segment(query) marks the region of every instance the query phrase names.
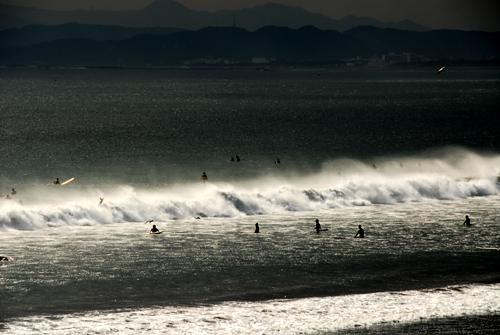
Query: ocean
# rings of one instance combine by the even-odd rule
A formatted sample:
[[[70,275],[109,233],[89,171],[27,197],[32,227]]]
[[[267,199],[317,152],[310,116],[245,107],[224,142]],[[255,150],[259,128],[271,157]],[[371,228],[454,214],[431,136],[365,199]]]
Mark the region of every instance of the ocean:
[[[493,334],[500,328],[500,180],[500,69],[449,69],[438,75],[434,69],[392,71],[283,69],[270,71],[207,69],[48,69],[34,68],[0,68],[0,195],[0,255],[12,261],[0,261],[0,333],[11,334],[421,334],[428,332],[480,334]],[[365,239],[354,238],[360,224],[365,231]],[[75,180],[63,186],[52,183],[56,180]],[[314,232],[316,219],[326,231]],[[148,234],[154,223],[162,234]],[[466,214],[474,225],[462,226]],[[257,222],[261,232],[253,233]]]

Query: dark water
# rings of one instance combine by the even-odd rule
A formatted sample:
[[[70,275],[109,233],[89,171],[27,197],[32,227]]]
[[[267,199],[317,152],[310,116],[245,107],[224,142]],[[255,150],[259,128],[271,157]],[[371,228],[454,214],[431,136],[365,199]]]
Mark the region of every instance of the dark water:
[[[134,184],[173,183],[198,176],[202,170],[210,170],[213,177],[228,178],[254,177],[261,174],[267,162],[273,162],[278,157],[288,163],[288,167],[303,171],[317,171],[321,163],[339,157],[366,159],[381,156],[408,155],[451,145],[458,145],[477,150],[498,150],[500,112],[500,71],[447,72],[445,76],[436,76],[434,72],[351,72],[347,73],[300,71],[255,72],[251,71],[186,71],[2,69],[0,106],[2,120],[0,145],[3,175],[19,179],[44,177],[48,178],[68,174],[88,176],[94,183],[107,177]],[[225,169],[227,159],[237,155],[252,165],[253,169]]]
[[[81,333],[186,333],[275,333],[280,331],[317,333],[344,329],[354,332],[386,322],[413,322],[422,318],[498,313],[499,252],[477,247],[497,247],[500,209],[497,175],[500,170],[499,140],[500,71],[452,71],[438,77],[432,72],[339,72],[287,71],[265,72],[237,71],[183,71],[2,69],[0,79],[0,186],[5,195],[14,187],[19,192],[0,204],[0,253],[18,260],[1,264],[0,316],[8,329],[18,333],[64,333],[66,328]],[[354,236],[360,223],[365,229],[367,239],[335,239]],[[155,237],[148,234],[151,218],[164,233]],[[317,218],[328,231],[317,234],[311,230]],[[55,178],[76,180],[64,187],[51,184]],[[475,224],[471,227],[457,226],[467,213]],[[260,223],[262,233],[252,234],[255,221]],[[210,176],[206,184],[199,179],[203,170]],[[448,326],[437,322],[434,326],[440,331]],[[241,163],[228,162],[239,154]],[[389,334],[407,330],[393,327]],[[142,315],[152,322],[145,328]],[[323,322],[310,313],[321,313]]]

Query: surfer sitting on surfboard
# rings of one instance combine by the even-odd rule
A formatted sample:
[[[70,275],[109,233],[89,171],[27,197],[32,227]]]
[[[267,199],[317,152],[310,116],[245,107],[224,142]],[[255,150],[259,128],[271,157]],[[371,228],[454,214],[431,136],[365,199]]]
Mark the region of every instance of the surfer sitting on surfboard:
[[[208,181],[208,178],[205,172],[204,171],[201,178],[203,181],[204,183],[207,179]]]
[[[259,233],[259,226],[257,222],[255,225],[255,229],[254,233]]]
[[[471,225],[471,221],[468,215],[466,215],[465,218],[463,225],[469,226]]]
[[[61,185],[60,184],[59,178],[56,178],[56,179],[53,183],[57,185]]]
[[[153,225],[152,230],[151,228],[150,233],[158,233],[159,231],[160,230],[156,228],[156,225]]]
[[[356,235],[355,234],[354,238],[364,238],[364,230],[360,224],[358,227],[358,231]]]
[[[321,231],[321,226],[318,219],[316,219],[316,225],[314,229],[319,233],[320,229]]]

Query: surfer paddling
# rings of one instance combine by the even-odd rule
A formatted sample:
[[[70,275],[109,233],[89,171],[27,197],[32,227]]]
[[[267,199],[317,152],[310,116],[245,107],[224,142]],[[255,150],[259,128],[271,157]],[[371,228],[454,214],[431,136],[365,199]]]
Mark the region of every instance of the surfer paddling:
[[[160,233],[159,229],[155,226],[157,225],[153,225],[152,229],[150,230],[150,234],[156,234]]]
[[[358,227],[358,231],[356,235],[355,234],[354,238],[364,238],[364,230],[360,224]]]

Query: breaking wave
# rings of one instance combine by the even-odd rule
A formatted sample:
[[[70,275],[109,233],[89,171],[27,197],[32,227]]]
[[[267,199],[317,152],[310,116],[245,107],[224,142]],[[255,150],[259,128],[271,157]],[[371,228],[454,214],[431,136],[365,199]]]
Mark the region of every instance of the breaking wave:
[[[467,159],[445,158],[413,161],[403,165],[397,160],[385,160],[378,167],[358,161],[344,159],[325,163],[321,172],[304,176],[299,174],[283,176],[270,176],[231,184],[214,182],[177,185],[163,188],[143,189],[120,185],[102,190],[78,187],[77,181],[70,187],[59,187],[39,186],[23,191],[22,196],[18,194],[11,200],[3,200],[0,209],[0,230],[33,230],[53,226],[82,225],[96,225],[120,222],[137,222],[149,220],[161,221],[200,217],[231,217],[266,214],[281,214],[291,211],[311,211],[351,206],[367,206],[377,204],[395,205],[399,203],[448,200],[495,195],[500,192],[497,175],[500,164],[500,157],[479,157],[469,153]],[[99,205],[101,196],[105,200]]]

